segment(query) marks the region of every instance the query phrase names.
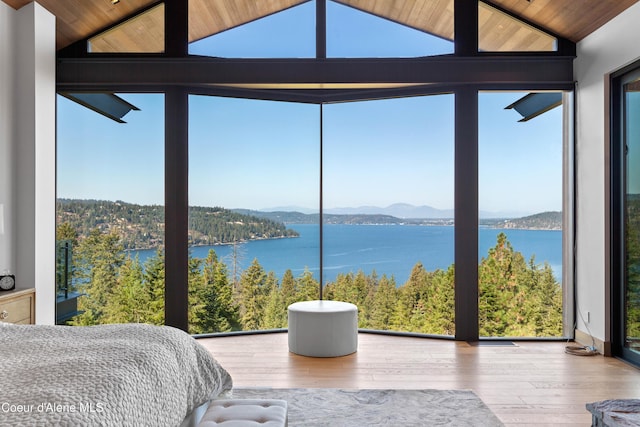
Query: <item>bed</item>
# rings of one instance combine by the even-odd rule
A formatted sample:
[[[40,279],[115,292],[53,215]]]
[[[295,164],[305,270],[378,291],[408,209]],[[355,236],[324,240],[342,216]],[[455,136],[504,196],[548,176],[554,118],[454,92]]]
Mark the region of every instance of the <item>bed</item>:
[[[206,349],[185,332],[170,327],[138,324],[108,325],[82,327],[0,324],[0,426],[64,425],[73,426],[180,426],[196,420],[195,416],[210,400],[231,390],[232,379]]]

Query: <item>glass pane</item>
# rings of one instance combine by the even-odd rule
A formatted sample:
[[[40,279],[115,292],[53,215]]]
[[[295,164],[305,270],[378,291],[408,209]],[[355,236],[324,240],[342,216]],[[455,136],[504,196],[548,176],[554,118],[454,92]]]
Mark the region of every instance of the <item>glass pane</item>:
[[[359,306],[359,327],[371,329],[405,331],[454,336],[454,235],[453,218],[454,194],[454,95],[432,96],[328,105],[324,107],[323,144],[323,280],[325,298],[350,302]]]
[[[419,0],[415,2],[392,0],[381,2],[374,2],[363,0],[327,1],[327,57],[418,57],[454,53],[453,35],[453,0]]]
[[[259,330],[287,327],[287,305],[300,300],[318,299],[319,295],[319,138],[319,106],[311,105],[202,96],[190,96],[189,200],[190,204],[189,233],[191,247],[189,329],[190,333],[210,333],[234,330]]]
[[[625,269],[626,279],[624,296],[625,302],[625,343],[625,347],[636,353],[640,353],[640,80],[624,85],[625,115],[625,125],[624,133],[627,152],[626,159],[626,198],[625,202],[626,228],[625,242],[626,250]]]
[[[59,95],[57,105],[57,251],[57,322],[78,325],[137,322],[156,324],[164,324],[164,255],[162,251],[164,236],[164,96],[156,94],[127,94],[118,96],[140,109],[126,115],[127,123],[120,123]]]
[[[550,51],[557,51],[557,39],[554,37],[487,4],[482,2],[478,2],[479,24],[479,51],[494,52]]]
[[[159,53],[164,52],[164,4],[160,4],[120,24],[89,39],[88,44],[88,51],[94,53]]]
[[[479,319],[480,337],[558,337],[563,335],[562,303],[562,241],[563,137],[562,108],[553,108],[527,121],[519,121],[522,117],[513,109],[504,109],[526,98],[527,93],[481,93],[479,97],[479,293]]]
[[[315,1],[297,0],[286,0],[275,2],[267,1],[189,0],[189,54],[207,56],[235,58],[304,58],[315,57]]]

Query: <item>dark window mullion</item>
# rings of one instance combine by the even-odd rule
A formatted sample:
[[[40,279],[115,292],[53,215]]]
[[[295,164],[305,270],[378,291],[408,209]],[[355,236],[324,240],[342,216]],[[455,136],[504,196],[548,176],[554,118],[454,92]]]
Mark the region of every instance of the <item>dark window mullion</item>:
[[[324,125],[323,109],[324,105],[320,103],[319,108],[319,119],[320,123],[319,132],[319,144],[320,160],[319,158],[320,165],[319,169],[320,173],[319,180],[319,191],[320,195],[319,200],[319,251],[320,258],[319,259],[319,300],[323,300],[323,277],[324,261],[323,216],[323,182],[324,178],[323,173],[323,157],[324,135],[323,131]]]
[[[165,324],[188,332],[188,148],[188,93],[184,89],[169,87],[165,95]],[[172,57],[188,57],[188,0],[165,0],[165,55]]]
[[[179,88],[169,88],[165,94],[165,324],[187,331],[188,327],[188,216],[189,210],[188,195],[188,94],[186,90]]]
[[[472,87],[459,88],[455,93],[455,220],[454,256],[455,264],[455,340],[472,341],[477,341],[479,336],[478,281],[478,91]]]
[[[316,58],[326,58],[326,0],[316,0]]]
[[[454,163],[455,173],[455,232],[454,243],[455,281],[455,336],[456,340],[477,341],[479,336],[478,299],[479,292],[478,275],[478,104],[478,93],[475,87],[464,87],[455,91],[455,159]],[[478,55],[478,11],[477,2],[470,8],[470,0],[454,0],[454,36],[455,56],[472,57]]]

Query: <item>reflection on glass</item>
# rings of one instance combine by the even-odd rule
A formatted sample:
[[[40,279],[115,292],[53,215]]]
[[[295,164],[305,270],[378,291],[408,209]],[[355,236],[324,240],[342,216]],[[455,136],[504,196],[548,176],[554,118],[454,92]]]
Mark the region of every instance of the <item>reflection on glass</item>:
[[[189,291],[189,332],[194,333],[210,333],[237,330],[260,330],[287,327],[287,305],[300,300],[318,299],[319,295],[319,149],[319,106],[288,103],[212,97],[190,96],[189,159],[189,236],[191,248]]]
[[[430,0],[421,0],[410,2],[394,0],[375,2],[364,0],[327,1],[327,57],[414,57],[449,54],[454,52],[453,36],[454,32],[453,17],[453,0],[434,1]]]
[[[164,52],[164,12],[165,8],[163,3],[162,3],[122,23],[93,37],[88,40],[88,51],[92,53],[159,53]]]
[[[454,234],[453,217],[454,195],[454,95],[433,96],[326,105],[323,109],[323,281],[325,298],[350,302],[359,306],[359,327],[371,329],[405,331],[443,335],[454,335]]]
[[[479,280],[479,325],[480,337],[560,337],[563,333],[562,304],[562,159],[563,153],[562,108],[554,108],[538,115],[529,110],[524,114],[534,116],[524,123],[516,110],[504,109],[525,97],[527,93],[481,93],[479,97]]]
[[[625,204],[626,228],[625,243],[626,249],[625,270],[626,276],[624,297],[625,301],[625,347],[640,354],[640,80],[624,85],[625,115],[624,133],[627,152],[626,157],[626,197]]]
[[[140,109],[126,115],[127,123],[120,123],[59,95],[57,109],[57,208],[56,212],[57,304],[56,310],[57,322],[78,325],[137,322],[164,325],[164,184],[164,103],[162,95],[150,94],[141,95],[122,94],[118,96]]]
[[[479,20],[478,25],[479,51],[494,52],[557,51],[557,39],[554,37],[483,2],[478,2],[478,8]]]

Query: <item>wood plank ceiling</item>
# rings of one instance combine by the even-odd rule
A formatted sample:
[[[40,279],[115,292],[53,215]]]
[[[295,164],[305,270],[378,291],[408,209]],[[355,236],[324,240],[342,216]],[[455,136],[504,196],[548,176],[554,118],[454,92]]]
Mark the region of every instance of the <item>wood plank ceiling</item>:
[[[335,0],[335,1],[425,32],[449,40],[453,40],[454,32],[454,0],[421,0],[397,2],[381,0]],[[484,51],[555,51],[555,38],[502,12],[484,3],[479,2],[479,50]]]
[[[541,27],[575,42],[579,41],[639,0],[491,0],[490,2]],[[158,0],[120,0],[116,5],[110,0],[37,0],[40,4],[57,17],[57,48],[61,49],[77,41],[91,36],[154,4]],[[190,39],[196,40],[299,4],[308,0],[190,0]],[[337,0],[340,2],[448,39],[453,36],[453,0]],[[545,49],[549,42],[540,32],[528,26],[516,25],[494,9],[480,6],[480,29],[487,25],[486,39],[481,41],[481,50],[529,50],[516,43],[526,43],[533,49]],[[32,0],[2,0],[17,10]],[[164,28],[158,26],[150,38],[156,40]],[[143,26],[162,25],[149,17]],[[126,36],[141,43],[139,34]],[[147,44],[142,50],[133,48],[128,51],[151,51]],[[527,42],[517,42],[518,38]]]
[[[223,0],[190,0],[189,5],[189,41],[195,41],[226,30],[272,14],[302,3],[309,0],[274,0],[257,2],[253,1]],[[90,39],[90,47],[92,52],[162,52],[164,48],[164,4],[160,4],[117,26]]]

